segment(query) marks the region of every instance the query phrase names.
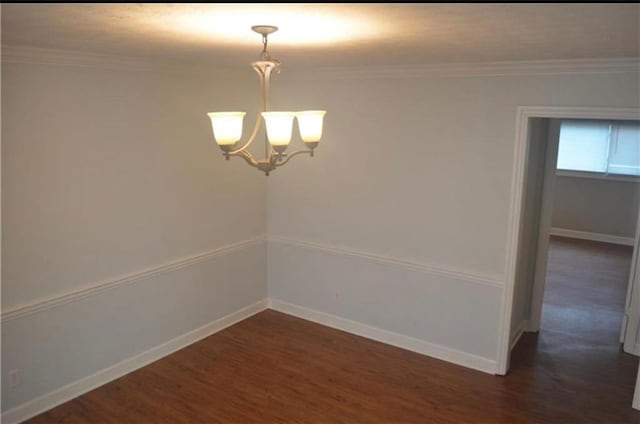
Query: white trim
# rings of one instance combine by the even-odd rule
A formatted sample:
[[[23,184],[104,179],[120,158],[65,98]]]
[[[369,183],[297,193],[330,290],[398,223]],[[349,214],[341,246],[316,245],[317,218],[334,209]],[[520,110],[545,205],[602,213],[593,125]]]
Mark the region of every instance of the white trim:
[[[635,234],[633,254],[625,303],[625,327],[621,329],[621,337],[623,337],[623,351],[636,355],[640,355],[640,338],[638,338],[640,331],[640,212],[637,219]]]
[[[548,120],[548,130],[546,136],[546,150],[542,184],[541,203],[538,218],[538,223],[537,245],[535,257],[531,258],[534,262],[533,286],[528,290],[529,296],[528,302],[529,306],[529,327],[539,331],[541,322],[548,264],[548,255],[550,244],[550,236],[552,225],[552,214],[556,182],[555,173],[559,147],[560,127],[560,119]]]
[[[634,108],[612,108],[521,106],[516,110],[516,122],[515,141],[512,172],[511,201],[508,223],[507,242],[505,265],[505,283],[502,302],[497,357],[497,373],[503,375],[507,373],[509,367],[510,345],[510,326],[513,308],[517,251],[522,210],[524,174],[528,152],[527,139],[529,118],[544,118],[606,119],[633,120],[640,120],[640,109]]]
[[[632,407],[635,409],[640,410],[640,367],[639,367],[637,375],[636,385],[635,388],[634,395],[632,403]]]
[[[504,284],[503,279],[498,276],[474,273],[464,270],[443,267],[380,255],[363,252],[305,241],[275,236],[268,236],[268,242],[272,242],[279,243],[301,248],[308,248],[342,256],[353,257],[387,265],[399,266],[421,272],[442,276],[449,278],[488,285],[494,287],[502,288]]]
[[[525,333],[536,333],[540,331],[540,329],[535,326],[531,323],[531,320],[527,320],[526,323],[524,330]]]
[[[589,107],[564,107],[526,106],[518,106],[517,113],[528,120],[530,118],[589,119],[593,119],[600,120],[604,119],[623,120],[640,120],[640,109],[636,108]],[[524,142],[526,144],[526,132]]]
[[[286,302],[273,298],[269,298],[269,308],[284,313],[367,338],[428,356],[494,375],[496,361],[447,347],[431,343],[401,334],[374,327],[358,322]]]
[[[171,62],[165,59],[155,59],[146,57],[113,55],[56,49],[2,45],[1,52],[1,63],[8,63],[84,67],[117,70],[151,72],[165,72],[183,74],[192,74],[211,75],[213,66],[200,65],[187,65]],[[227,78],[236,78],[243,73],[237,69],[215,65],[215,75],[223,74]]]
[[[530,325],[528,320],[525,320],[521,321],[511,339],[510,348],[510,350],[513,350],[524,333],[529,331],[528,330]]]
[[[634,183],[640,183],[640,176],[609,174],[591,172],[581,171],[557,170],[555,174],[556,176],[561,177],[580,178],[595,179],[607,181],[616,181]]]
[[[379,66],[325,67],[311,69],[306,67],[289,67],[290,78],[315,79],[321,78],[340,79],[432,77],[461,77],[578,74],[627,73],[638,73],[640,68],[639,57],[627,57],[623,58],[554,60],[534,60],[473,63],[433,64]],[[2,45],[2,62],[31,64],[94,67],[110,69],[210,74],[213,66],[204,64],[184,65],[164,59],[112,55],[55,49]],[[238,76],[237,69],[229,67],[221,70],[231,77]],[[221,66],[216,66],[216,71],[220,70]]]
[[[36,313],[68,303],[83,299],[123,285],[134,283],[156,276],[173,271],[198,263],[206,261],[263,243],[267,236],[260,236],[255,238],[224,246],[192,256],[165,263],[161,265],[125,275],[98,282],[88,284],[72,291],[12,307],[1,313],[1,321],[3,322]]]
[[[505,286],[500,314],[498,345],[496,360],[496,372],[501,375],[505,375],[509,369],[511,333],[510,331],[513,308],[515,279],[519,230],[522,211],[524,175],[528,150],[527,136],[528,132],[528,119],[523,108],[518,108],[516,122],[516,143],[514,147],[511,192],[511,202],[508,220],[508,226],[505,271]]]
[[[123,376],[175,352],[267,309],[269,303],[267,299],[263,299],[250,305],[173,339],[97,372],[11,409],[2,413],[2,421],[7,424],[21,422],[105,384]]]
[[[629,73],[638,73],[640,69],[639,58],[626,58],[594,59],[552,60],[511,61],[476,63],[428,64],[379,66],[329,67],[315,67],[311,73],[308,68],[288,68],[292,78],[304,79],[315,78],[342,79],[387,78],[434,77],[454,78],[461,77],[513,76],[576,74]]]
[[[603,242],[628,246],[634,246],[634,239],[631,237],[627,237],[605,234],[592,232],[588,232],[568,229],[552,227],[550,234],[552,235],[571,238]]]

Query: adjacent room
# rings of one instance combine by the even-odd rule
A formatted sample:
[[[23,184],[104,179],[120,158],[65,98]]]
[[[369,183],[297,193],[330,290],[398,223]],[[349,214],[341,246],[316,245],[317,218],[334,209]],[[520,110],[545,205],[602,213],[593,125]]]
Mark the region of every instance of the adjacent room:
[[[1,389],[2,423],[56,423],[327,422],[634,423],[640,422],[640,216],[640,5],[632,3],[460,4],[143,4],[2,3],[1,8]]]
[[[638,206],[640,163],[640,125],[634,120],[551,119],[534,122],[530,133],[523,235],[519,249],[516,310],[512,317],[513,348],[511,372],[535,365],[563,384],[564,391],[577,393],[583,390],[585,379],[610,393],[618,393],[622,382],[628,380],[629,391],[633,383],[627,376],[633,375],[640,346],[637,326],[633,317],[634,248],[639,221]],[[596,403],[605,397],[590,395]]]

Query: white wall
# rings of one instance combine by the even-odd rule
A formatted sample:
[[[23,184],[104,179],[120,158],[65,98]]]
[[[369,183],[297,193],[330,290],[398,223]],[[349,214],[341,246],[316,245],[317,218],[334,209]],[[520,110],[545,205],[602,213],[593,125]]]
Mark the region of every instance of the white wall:
[[[2,310],[2,404],[3,412],[148,350],[263,299],[266,295],[265,204],[265,177],[240,161],[225,161],[214,144],[206,111],[254,105],[257,82],[249,69],[230,80],[229,75],[196,75],[143,70],[9,63],[2,63]],[[20,368],[23,384],[13,389],[8,386],[7,373]]]
[[[630,238],[634,237],[640,199],[640,183],[634,182],[573,177],[567,176],[557,176],[555,184],[554,202],[552,219],[553,227],[557,228],[610,235]]]
[[[159,72],[2,63],[2,181],[3,187],[2,412],[18,407],[153,348],[252,305],[268,294],[275,299],[417,340],[444,358],[453,354],[457,361],[490,371],[496,355],[504,270],[516,110],[517,105],[637,106],[637,74],[600,74],[443,78],[395,75],[387,77],[327,78],[322,72],[298,79],[283,72],[274,83],[274,108],[327,108],[326,133],[315,158],[300,157],[267,178],[239,160],[225,162],[213,144],[204,112],[219,109],[242,109],[255,102],[256,77],[248,69],[246,77],[178,75]],[[7,370],[22,369],[22,386],[9,389]],[[268,259],[264,250],[265,214],[269,230]]]
[[[638,76],[633,73],[610,73],[442,78],[417,75],[403,70],[391,75],[387,73],[328,78],[316,71],[313,81],[290,78],[280,98],[294,110],[310,107],[327,108],[325,135],[315,158],[293,161],[268,180],[268,221],[269,243],[269,295],[284,301],[371,325],[493,361],[496,355],[504,274],[514,147],[516,108],[520,105],[638,107]],[[358,259],[365,256],[389,258],[388,266]],[[420,274],[407,275],[412,267],[422,269]],[[316,248],[300,247],[311,242]],[[320,254],[323,249],[333,254]]]

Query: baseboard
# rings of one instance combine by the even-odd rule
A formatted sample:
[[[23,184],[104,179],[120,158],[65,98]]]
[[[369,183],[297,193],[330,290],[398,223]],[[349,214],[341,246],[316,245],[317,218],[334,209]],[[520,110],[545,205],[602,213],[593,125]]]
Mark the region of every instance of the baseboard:
[[[632,403],[632,407],[637,410],[640,410],[640,370],[639,368],[636,379],[636,384],[634,392],[634,395]]]
[[[537,326],[530,320],[525,321],[526,324],[524,330],[525,333],[536,333],[540,331],[539,324]]]
[[[555,228],[555,227],[550,230],[550,235],[579,239],[603,242],[629,246],[634,246],[634,239],[631,237],[626,237],[606,234],[573,230],[561,228]]]
[[[632,407],[635,409],[640,411],[640,371],[639,369],[638,373],[634,395],[632,403]]]
[[[524,333],[530,331],[528,330],[530,326],[530,325],[528,320],[524,320],[520,322],[520,323],[517,327],[511,339],[510,346],[510,350],[513,350]]]
[[[164,343],[100,371],[55,390],[2,413],[2,422],[6,424],[21,422],[105,384],[175,352],[268,308],[269,303],[266,298],[257,302],[168,341]]]
[[[408,350],[438,359],[494,375],[496,371],[496,364],[494,360],[482,357],[447,347],[431,343],[411,337],[340,317],[275,299],[269,298],[269,308],[281,312],[370,339]]]

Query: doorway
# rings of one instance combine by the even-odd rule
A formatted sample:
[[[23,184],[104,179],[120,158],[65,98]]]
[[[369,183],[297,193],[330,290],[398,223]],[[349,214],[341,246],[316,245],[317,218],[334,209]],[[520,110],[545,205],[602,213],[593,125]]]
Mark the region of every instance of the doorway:
[[[536,333],[542,329],[544,336],[531,334],[525,336],[530,342],[532,337],[541,343],[547,357],[553,357],[553,337],[570,336],[577,343],[581,342],[584,353],[589,351],[588,342],[595,342],[598,324],[605,339],[612,343],[613,351],[617,354],[621,347],[615,343],[621,340],[625,342],[625,351],[637,354],[639,313],[638,309],[638,277],[635,264],[638,260],[638,230],[630,239],[631,246],[622,246],[591,240],[581,240],[580,233],[552,235],[553,193],[558,161],[558,145],[561,123],[571,119],[577,122],[620,122],[626,124],[639,118],[638,109],[530,108],[520,108],[518,112],[518,130],[515,157],[512,212],[507,263],[507,278],[503,307],[503,323],[499,348],[497,374],[506,374],[510,366],[511,352],[523,333]],[[556,344],[556,352],[569,353],[567,340]],[[589,317],[598,315],[598,310],[608,317],[588,323]],[[609,291],[603,289],[602,282],[610,277]],[[577,357],[562,366],[575,368]],[[622,332],[612,336],[612,326],[622,328]],[[632,365],[637,367],[637,358],[631,357]],[[591,343],[591,351],[598,350]]]
[[[602,310],[602,316],[594,315],[594,320],[613,313],[610,321],[619,321],[619,338],[626,352],[640,356],[636,321],[628,319],[633,295],[633,250],[640,227],[640,122],[631,120],[557,119],[535,119],[531,125],[529,159],[526,168],[526,189],[522,225],[524,229],[519,248],[520,254],[517,275],[520,286],[515,299],[521,315],[513,317],[525,322],[522,331],[536,332],[540,330],[545,297],[551,312],[563,304],[565,312],[573,311],[573,316],[581,315],[585,325],[595,327],[597,323],[587,319],[593,315],[588,310]],[[557,245],[553,256],[549,256],[552,241]],[[556,266],[550,274],[548,267],[551,258]],[[546,283],[550,278],[553,283],[550,288]],[[588,300],[589,295],[598,299]]]

